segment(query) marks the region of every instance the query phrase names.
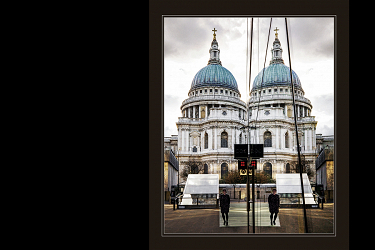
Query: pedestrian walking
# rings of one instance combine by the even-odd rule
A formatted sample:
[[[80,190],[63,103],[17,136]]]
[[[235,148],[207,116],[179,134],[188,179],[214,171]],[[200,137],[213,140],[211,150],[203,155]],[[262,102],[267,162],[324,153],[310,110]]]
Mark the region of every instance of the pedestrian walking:
[[[230,198],[228,194],[226,194],[226,189],[223,189],[223,194],[220,194],[220,205],[221,209],[222,217],[224,221],[224,225],[227,225],[228,227],[228,216],[230,205]],[[225,218],[226,216],[226,220]]]
[[[277,217],[277,215],[279,211],[280,203],[280,199],[278,194],[276,194],[276,189],[273,189],[272,192],[273,193],[269,195],[268,200],[269,208],[271,223],[271,225],[276,225],[275,221]],[[274,214],[274,219],[273,217]]]

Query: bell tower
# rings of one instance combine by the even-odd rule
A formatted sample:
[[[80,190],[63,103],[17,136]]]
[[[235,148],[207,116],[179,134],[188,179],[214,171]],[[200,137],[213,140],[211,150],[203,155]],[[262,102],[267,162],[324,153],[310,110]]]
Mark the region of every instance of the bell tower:
[[[276,28],[274,31],[276,31],[275,36],[275,41],[273,43],[273,48],[271,49],[272,55],[272,61],[271,59],[270,64],[279,63],[283,63],[284,65],[284,62],[282,58],[282,53],[283,51],[281,47],[280,40],[278,39],[278,35],[277,31],[280,30]]]
[[[222,65],[221,61],[220,60],[220,49],[218,49],[218,43],[216,39],[216,35],[215,32],[218,31],[214,28],[212,31],[214,32],[213,37],[213,41],[211,43],[211,47],[209,51],[210,55],[210,58],[207,65],[213,64],[217,64]]]

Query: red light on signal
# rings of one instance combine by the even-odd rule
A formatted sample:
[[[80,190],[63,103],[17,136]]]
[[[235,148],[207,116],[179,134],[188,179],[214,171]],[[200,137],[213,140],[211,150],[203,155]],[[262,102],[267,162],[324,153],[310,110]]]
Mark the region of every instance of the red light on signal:
[[[244,167],[245,166],[245,162],[241,161],[243,162],[240,162],[241,166]]]
[[[254,167],[256,167],[256,160],[252,160],[251,162],[251,166]]]

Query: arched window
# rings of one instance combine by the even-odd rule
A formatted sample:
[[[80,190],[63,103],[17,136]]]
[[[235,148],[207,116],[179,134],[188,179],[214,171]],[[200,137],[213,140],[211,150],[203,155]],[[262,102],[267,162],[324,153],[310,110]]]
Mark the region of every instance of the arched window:
[[[272,136],[270,132],[268,131],[264,133],[264,147],[272,147]]]
[[[208,174],[208,165],[206,164],[204,164],[204,174]]]
[[[287,131],[285,134],[285,148],[289,148],[289,135]]]
[[[263,169],[263,170],[265,173],[266,174],[272,177],[272,164],[268,162],[266,162],[265,164],[264,162]]]
[[[221,148],[228,148],[228,136],[227,131],[226,133],[225,131],[221,133]]]
[[[209,134],[205,133],[204,138],[204,148],[207,149],[208,147],[208,135]]]
[[[288,162],[286,165],[286,173],[290,173],[290,165]]]
[[[193,148],[193,152],[197,152],[197,147],[195,145]]]
[[[226,163],[222,163],[221,166],[221,178],[223,178],[226,174],[227,176],[228,170],[228,164]]]
[[[201,118],[205,118],[205,110],[203,107],[201,110]]]
[[[199,173],[199,169],[197,165],[193,165],[192,167],[191,165],[191,173],[194,174],[198,174]]]
[[[242,144],[242,133],[240,133],[239,138],[239,144]]]

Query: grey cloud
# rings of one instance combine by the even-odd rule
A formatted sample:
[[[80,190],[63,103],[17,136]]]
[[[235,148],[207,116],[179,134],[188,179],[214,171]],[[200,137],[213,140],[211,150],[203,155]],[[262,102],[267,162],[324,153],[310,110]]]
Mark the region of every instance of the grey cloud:
[[[173,107],[173,108],[177,106],[178,108],[180,104],[181,105],[180,101],[178,96],[168,95],[168,94],[164,96],[164,103],[165,107]]]
[[[302,51],[304,57],[315,56],[313,57],[319,56],[320,58],[325,57],[333,56],[334,52],[334,18],[291,18],[289,28],[292,35],[294,49],[297,51]]]
[[[323,95],[316,96],[310,99],[313,105],[313,109],[315,113],[316,112],[328,115],[332,115],[333,118],[334,112],[334,96],[331,94],[321,94]]]
[[[202,27],[199,23],[199,19],[195,18],[164,18],[164,40],[165,42],[164,47],[165,57],[173,56],[177,57],[186,56],[190,57],[194,56],[198,53],[202,53],[202,51],[205,47],[204,44],[209,37],[210,33]]]
[[[325,125],[322,127],[319,126],[319,121],[318,124],[316,132],[318,134],[322,134],[324,136],[330,135],[334,135],[334,128],[333,126],[329,126]]]
[[[293,60],[296,61],[307,61],[311,59],[320,59],[330,57],[332,58],[334,54],[334,18],[326,18],[316,17],[314,18],[288,18],[288,23],[291,53]],[[277,26],[279,36],[284,52],[283,57],[285,62],[288,56],[287,48],[285,22],[285,18],[272,18],[272,22],[268,54],[270,54],[272,43],[275,37],[275,32],[274,30]],[[270,18],[260,18],[260,54],[264,56],[270,21]],[[257,17],[254,20],[254,42],[257,43],[258,23]]]
[[[230,41],[239,38],[243,35],[243,31],[238,28],[244,22],[243,18],[239,19],[231,18],[174,18],[164,18],[164,52],[165,57],[176,57],[180,58],[184,56],[191,58],[192,57],[198,57],[208,53],[209,47],[212,40],[212,29],[216,28],[217,39],[220,46],[224,44],[230,45]]]

